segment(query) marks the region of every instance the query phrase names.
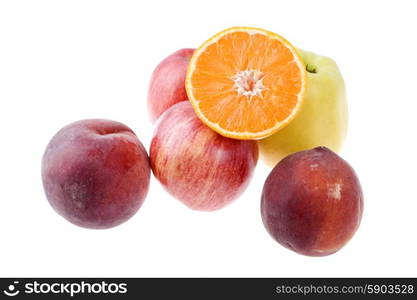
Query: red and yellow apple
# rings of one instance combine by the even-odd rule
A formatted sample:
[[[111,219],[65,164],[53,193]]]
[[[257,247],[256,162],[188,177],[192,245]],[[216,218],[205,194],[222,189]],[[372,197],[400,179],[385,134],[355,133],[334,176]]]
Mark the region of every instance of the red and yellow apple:
[[[208,211],[220,209],[236,199],[246,188],[251,178],[258,159],[258,146],[256,141],[244,141],[227,138],[216,133],[201,122],[196,115],[191,105],[187,100],[176,104],[164,113],[158,121],[150,147],[150,159],[153,172],[155,176],[169,193],[190,208],[196,210]]]
[[[153,124],[161,114],[173,105],[181,101],[184,101],[188,99],[185,88],[185,79],[189,61],[195,49],[184,48],[177,51],[161,61],[153,72],[149,86],[147,102],[148,104],[148,113]]]
[[[42,178],[45,192],[49,202],[56,212],[72,223],[83,227],[99,229],[112,227],[121,224],[135,214],[142,204],[148,192],[150,177],[150,171],[149,158],[144,147],[131,129],[118,122],[101,119],[92,119],[75,122],[64,127],[52,138],[47,147],[42,160]]]

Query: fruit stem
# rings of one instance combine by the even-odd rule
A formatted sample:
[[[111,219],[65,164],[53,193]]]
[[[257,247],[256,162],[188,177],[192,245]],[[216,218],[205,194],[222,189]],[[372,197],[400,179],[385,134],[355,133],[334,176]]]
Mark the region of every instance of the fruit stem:
[[[306,64],[306,68],[307,72],[312,73],[317,73],[317,69],[316,67],[312,65]]]

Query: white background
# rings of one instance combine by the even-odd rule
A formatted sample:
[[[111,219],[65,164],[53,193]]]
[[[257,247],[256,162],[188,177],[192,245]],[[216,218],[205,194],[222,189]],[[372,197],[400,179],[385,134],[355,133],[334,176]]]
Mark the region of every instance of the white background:
[[[416,35],[417,21],[414,1],[260,1],[155,1],[0,1],[0,192],[0,276],[285,276],[417,276],[417,195],[416,123],[417,103],[417,44]],[[44,196],[40,173],[41,158],[46,145],[55,132],[68,123],[85,118],[107,118],[120,121],[132,127],[148,150],[153,129],[146,112],[146,94],[151,72],[160,60],[180,48],[197,46],[217,32],[234,25],[261,27],[281,34],[296,46],[332,57],[338,63],[347,84],[350,115],[350,126],[347,140],[341,154],[356,170],[361,180],[365,196],[365,210],[360,228],[348,245],[334,255],[320,258],[305,257],[292,252],[275,243],[263,227],[259,210],[262,185],[269,171],[260,160],[254,179],[245,194],[231,205],[221,211],[206,213],[191,211],[167,194],[153,177],[147,200],[137,214],[121,226],[108,230],[88,230],[74,226],[55,213]]]

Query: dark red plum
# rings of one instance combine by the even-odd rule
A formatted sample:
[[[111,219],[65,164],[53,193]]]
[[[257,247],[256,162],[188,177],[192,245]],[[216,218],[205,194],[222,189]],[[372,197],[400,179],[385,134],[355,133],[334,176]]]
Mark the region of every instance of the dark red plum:
[[[298,152],[288,156],[275,166],[267,178],[263,190],[261,204],[262,219],[267,230],[277,242],[290,249],[301,254],[312,256],[323,256],[331,254],[342,248],[352,237],[360,224],[363,208],[363,199],[361,185],[354,171],[348,163],[326,147],[319,147],[314,149]]]
[[[87,228],[101,229],[113,227],[122,223],[134,215],[141,206],[148,192],[150,177],[150,170],[149,159],[145,149],[132,130],[119,122],[101,119],[93,119],[79,121],[68,125],[61,129],[52,139],[49,143],[44,154],[42,164],[42,178],[45,192],[50,204],[59,214],[72,223]]]

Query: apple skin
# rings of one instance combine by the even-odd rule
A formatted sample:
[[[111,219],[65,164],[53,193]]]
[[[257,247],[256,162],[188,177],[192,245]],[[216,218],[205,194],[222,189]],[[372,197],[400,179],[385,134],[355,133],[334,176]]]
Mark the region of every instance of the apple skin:
[[[266,181],[263,190],[261,204],[261,213],[264,225],[272,237],[280,244],[300,254],[311,256],[323,256],[331,254],[342,248],[351,238],[360,224],[363,210],[363,197],[360,183],[354,171],[349,164],[332,151],[324,147],[319,147],[312,149],[295,153],[285,158],[273,168]]]
[[[150,148],[150,155],[151,167],[155,176],[169,193],[193,210],[210,211],[222,208],[238,197],[246,188],[250,181],[258,159],[258,146],[256,141],[244,141],[227,138],[216,133],[201,122],[196,115],[189,101],[187,101],[176,104],[164,113],[157,122]]]
[[[64,127],[52,138],[47,147],[42,160],[42,178],[45,192],[49,202],[56,212],[72,223],[85,228],[102,229],[113,227],[122,223],[134,215],[141,206],[148,192],[150,177],[150,171],[149,158],[144,147],[130,128],[118,122],[101,119],[90,119],[72,123]]]
[[[152,124],[158,119],[161,114],[173,105],[179,102],[188,100],[185,88],[185,79],[189,61],[195,50],[190,48],[185,48],[177,51],[161,61],[153,72],[149,87],[147,100],[149,117],[150,117]]]
[[[307,87],[303,105],[298,113],[292,121],[285,127],[271,136],[260,141],[260,151],[262,159],[266,164],[272,167],[276,165],[281,159],[292,153],[320,146],[324,146],[336,152],[340,151],[344,141],[347,132],[348,118],[348,113],[344,80],[335,62],[330,58],[317,55],[316,54],[298,49],[307,69]]]

